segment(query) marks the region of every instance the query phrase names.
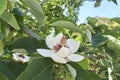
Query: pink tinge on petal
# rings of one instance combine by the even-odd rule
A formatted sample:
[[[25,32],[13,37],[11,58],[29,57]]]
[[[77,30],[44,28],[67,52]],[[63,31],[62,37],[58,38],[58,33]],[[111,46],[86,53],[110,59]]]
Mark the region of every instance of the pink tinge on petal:
[[[83,60],[85,58],[83,56],[76,54],[70,54],[68,57],[69,60],[73,62],[78,62]]]
[[[51,49],[53,49],[53,44],[54,36],[51,34],[46,37],[46,42],[47,46]]]
[[[76,41],[73,39],[68,39],[66,44],[67,48],[68,46],[69,48],[73,54],[75,52],[79,49],[80,43],[81,42]]]
[[[55,53],[56,54],[52,54],[51,57],[55,62],[59,63],[63,63],[63,64],[67,63],[66,59],[60,57]]]
[[[45,57],[49,57],[53,54],[56,53],[52,50],[42,49],[37,49],[37,52],[41,55]]]

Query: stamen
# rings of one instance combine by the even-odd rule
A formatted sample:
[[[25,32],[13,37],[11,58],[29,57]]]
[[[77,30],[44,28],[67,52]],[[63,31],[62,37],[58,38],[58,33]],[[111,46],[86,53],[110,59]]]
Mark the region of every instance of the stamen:
[[[61,46],[64,46],[66,43],[66,36],[62,35],[64,36],[62,37],[60,42]]]
[[[55,46],[54,45],[54,49],[56,52],[59,51],[62,46],[60,44]]]
[[[24,55],[20,54],[18,56],[22,58],[25,58]]]

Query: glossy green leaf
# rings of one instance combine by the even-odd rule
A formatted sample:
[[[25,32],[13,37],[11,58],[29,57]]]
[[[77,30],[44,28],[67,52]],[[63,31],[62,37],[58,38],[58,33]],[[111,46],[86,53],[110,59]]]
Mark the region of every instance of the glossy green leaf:
[[[10,13],[6,11],[4,12],[3,13],[0,17],[0,18],[10,25],[12,25],[10,26],[17,30],[20,30],[20,28],[17,22],[15,17]]]
[[[3,43],[1,39],[0,42],[0,57],[3,53]]]
[[[109,39],[101,35],[96,35],[92,37],[92,47],[95,48],[106,43],[108,40]]]
[[[77,76],[76,76],[75,80],[99,80],[101,79],[97,77],[99,76],[94,75],[94,78],[93,76],[92,78],[93,75],[91,75],[86,71],[78,64],[76,63],[71,63],[73,62],[69,63],[76,71],[77,72]]]
[[[60,20],[53,22],[49,25],[61,28],[66,28],[71,30],[72,31],[76,31],[82,33],[81,29],[76,25],[72,22],[71,21],[63,20]]]
[[[5,11],[7,4],[7,0],[0,0],[0,15]]]
[[[41,48],[46,48],[46,45],[44,41],[42,40],[38,41],[37,39],[28,37],[23,37],[25,38],[21,38],[12,42],[9,46],[9,48],[10,50],[15,49],[22,49],[20,48],[25,49],[30,53],[36,52],[36,49]]]
[[[8,8],[11,10],[13,10],[14,6],[15,6],[16,0],[8,0]]]
[[[9,62],[4,61],[2,62],[0,62],[0,72],[4,74],[9,80],[16,80],[16,77],[26,68],[26,64],[22,64],[16,63],[12,61],[7,61]],[[1,79],[0,78],[0,80],[1,80]]]
[[[34,59],[28,66],[25,71],[21,73],[19,77],[18,76],[17,80],[53,80],[52,77],[53,67],[53,63],[54,63],[51,59],[47,58],[37,58],[39,59]]]
[[[0,75],[0,80],[8,80],[5,76],[5,74],[4,76],[1,72]]]
[[[32,14],[34,15],[40,24],[42,24],[44,21],[44,17],[42,9],[40,4],[35,0],[34,1],[32,0],[24,0],[30,9]]]

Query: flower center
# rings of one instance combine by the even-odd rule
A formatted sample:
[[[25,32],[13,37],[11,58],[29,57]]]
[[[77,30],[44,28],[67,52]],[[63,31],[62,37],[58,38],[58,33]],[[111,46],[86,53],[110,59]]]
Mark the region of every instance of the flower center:
[[[68,47],[64,44],[66,44],[66,36],[63,35],[63,36],[60,41],[60,44],[57,44],[57,45],[53,47],[56,52],[60,50],[61,48],[61,47],[65,46],[63,47]]]
[[[25,58],[24,55],[20,54],[18,56],[22,58]]]

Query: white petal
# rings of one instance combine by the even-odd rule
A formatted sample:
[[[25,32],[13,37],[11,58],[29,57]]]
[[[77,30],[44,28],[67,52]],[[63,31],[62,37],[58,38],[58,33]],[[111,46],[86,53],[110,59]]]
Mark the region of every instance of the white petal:
[[[63,47],[56,53],[59,57],[63,57],[63,58],[67,57],[70,53],[70,52],[69,48]]]
[[[37,52],[41,55],[45,57],[50,57],[50,55],[51,55],[55,52],[53,50],[41,49],[37,49]]]
[[[62,40],[63,34],[61,33],[57,35],[56,35],[54,39],[53,44],[55,46],[58,44],[60,44],[61,38]]]
[[[52,54],[51,57],[55,62],[60,63],[67,63],[67,60],[58,56],[57,56],[56,52],[55,54]]]
[[[66,64],[74,80],[75,80],[77,73],[76,75],[76,71],[71,65],[67,64]]]
[[[68,57],[69,60],[73,62],[78,62],[84,59],[84,57],[80,55],[74,54],[70,54]]]
[[[78,50],[80,43],[81,42],[76,41],[73,39],[68,39],[66,45],[68,46],[72,53],[76,52]]]
[[[28,62],[30,59],[30,57],[29,56],[25,56],[24,61],[24,62]]]
[[[54,36],[51,34],[46,37],[46,42],[47,46],[51,49],[53,49],[53,42]]]

